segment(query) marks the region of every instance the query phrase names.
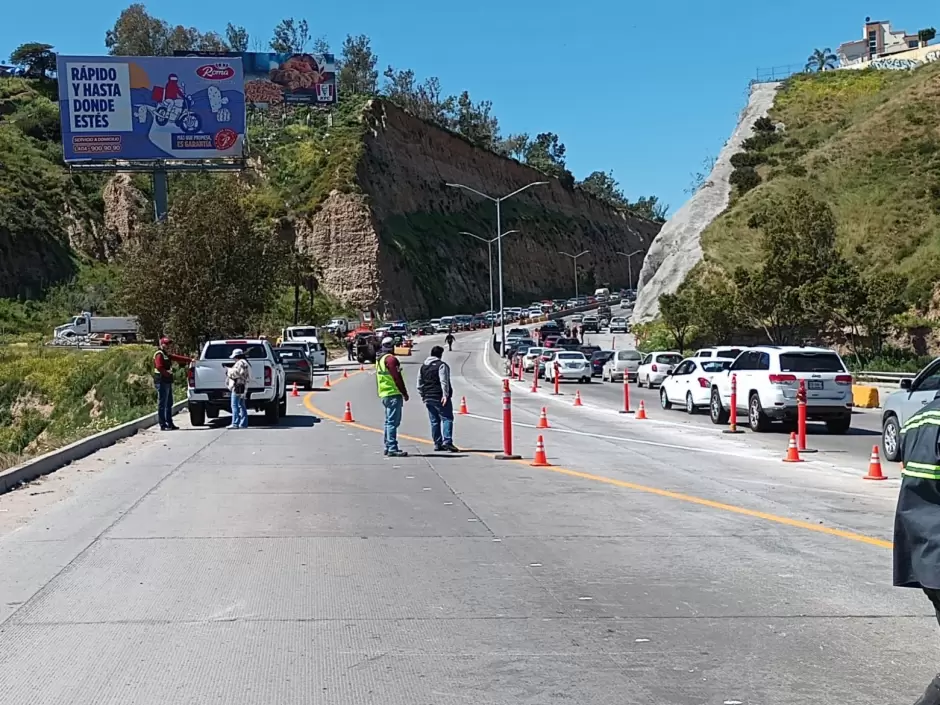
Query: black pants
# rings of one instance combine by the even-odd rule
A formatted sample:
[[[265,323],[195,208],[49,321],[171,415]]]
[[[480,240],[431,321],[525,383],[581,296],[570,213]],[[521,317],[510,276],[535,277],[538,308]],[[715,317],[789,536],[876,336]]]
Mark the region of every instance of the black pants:
[[[355,358],[354,357],[353,350],[350,346],[350,348],[347,348],[348,360],[352,362]]]
[[[448,350],[451,351],[452,351],[452,341],[449,341],[447,342],[448,346]]]
[[[935,610],[935,614],[939,625],[940,623],[940,590],[929,588],[923,588],[923,591],[931,602]]]

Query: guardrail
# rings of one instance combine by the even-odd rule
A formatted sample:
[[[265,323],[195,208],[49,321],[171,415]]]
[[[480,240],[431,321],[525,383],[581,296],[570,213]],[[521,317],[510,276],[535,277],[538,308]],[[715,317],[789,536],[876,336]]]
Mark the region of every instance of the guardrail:
[[[903,379],[912,379],[917,375],[914,373],[898,373],[871,371],[861,371],[854,373],[855,380],[864,380],[885,383],[899,383]]]

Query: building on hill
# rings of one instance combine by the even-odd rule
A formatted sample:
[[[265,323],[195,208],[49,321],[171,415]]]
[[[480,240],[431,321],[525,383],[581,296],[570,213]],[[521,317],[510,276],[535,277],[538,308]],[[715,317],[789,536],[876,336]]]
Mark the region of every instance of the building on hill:
[[[889,21],[873,21],[870,17],[866,17],[862,38],[844,43],[839,46],[837,52],[842,67],[872,60],[872,59],[918,48],[919,44],[918,34],[909,34],[903,30],[893,30]]]

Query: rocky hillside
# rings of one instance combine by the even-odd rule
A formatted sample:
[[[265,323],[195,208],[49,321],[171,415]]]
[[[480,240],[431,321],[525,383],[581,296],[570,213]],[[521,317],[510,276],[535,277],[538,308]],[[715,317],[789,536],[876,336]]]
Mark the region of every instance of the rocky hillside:
[[[522,304],[549,295],[572,295],[574,286],[571,261],[556,252],[590,250],[581,278],[582,288],[605,283],[622,287],[628,282],[627,260],[615,253],[647,248],[661,225],[625,213],[518,162],[476,147],[460,136],[416,118],[387,101],[375,99],[362,109],[362,141],[351,189],[332,191],[315,213],[295,223],[297,237],[321,265],[327,291],[343,301],[400,315],[417,316],[489,307],[488,251],[484,244],[459,232],[468,231],[490,238],[495,230],[495,204],[444,184],[457,182],[494,195],[505,195],[533,181],[548,180],[549,185],[534,188],[502,204],[502,229],[520,231],[504,239],[504,288],[508,300]]]
[[[556,252],[592,250],[581,262],[580,290],[602,285],[626,286],[628,261],[615,252],[648,248],[661,225],[625,212],[523,164],[475,146],[461,136],[420,119],[384,100],[354,97],[336,109],[329,123],[323,113],[298,112],[285,119],[258,118],[249,127],[250,168],[243,176],[246,197],[259,219],[271,218],[315,260],[322,291],[344,304],[396,315],[421,316],[489,307],[488,247],[460,231],[471,231],[490,238],[495,230],[495,205],[443,184],[459,182],[488,193],[504,195],[533,181],[549,181],[506,202],[502,209],[503,231],[519,230],[504,240],[504,288],[509,301],[522,304],[549,295],[570,296],[574,288],[571,262]],[[72,278],[80,261],[112,261],[149,213],[146,180],[138,176],[79,174],[62,167],[54,83],[0,78],[0,249],[0,297],[34,298],[48,285]],[[171,175],[171,205],[174,191],[201,177]]]
[[[840,71],[797,75],[780,84],[769,112],[770,130],[741,146],[733,157],[738,182],[731,192],[729,206],[700,233],[701,253],[686,260],[684,269],[695,279],[705,274],[728,276],[740,267],[751,268],[761,261],[760,230],[752,227],[752,217],[772,198],[806,189],[828,204],[836,218],[838,244],[842,253],[865,277],[884,272],[898,273],[906,283],[904,297],[907,304],[930,317],[938,316],[936,304],[940,270],[940,148],[936,117],[940,110],[940,64],[933,63],[911,71],[882,70]],[[641,289],[645,310],[655,309]],[[669,284],[674,288],[681,282],[681,275]],[[673,230],[668,223],[663,230],[664,236]]]

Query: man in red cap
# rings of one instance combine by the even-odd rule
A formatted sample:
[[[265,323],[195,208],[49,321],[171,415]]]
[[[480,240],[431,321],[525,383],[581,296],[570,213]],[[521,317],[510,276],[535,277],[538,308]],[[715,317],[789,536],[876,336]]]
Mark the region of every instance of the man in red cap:
[[[154,376],[154,382],[158,395],[158,419],[161,430],[178,430],[178,427],[174,425],[172,417],[172,409],[174,400],[173,387],[172,363],[176,362],[181,365],[187,365],[193,362],[192,358],[172,353],[169,348],[172,343],[171,339],[163,336],[159,341],[159,348],[155,353],[153,358]]]

